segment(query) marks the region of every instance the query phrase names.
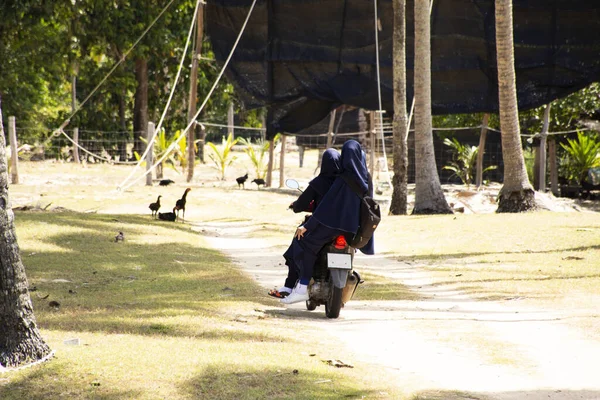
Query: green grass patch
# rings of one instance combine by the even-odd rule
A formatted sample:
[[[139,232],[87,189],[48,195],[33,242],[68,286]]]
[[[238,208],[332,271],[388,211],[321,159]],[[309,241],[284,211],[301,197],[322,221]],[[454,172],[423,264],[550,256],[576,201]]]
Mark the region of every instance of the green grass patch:
[[[52,399],[65,398],[98,399],[195,399],[199,398],[240,399],[274,398],[295,399],[383,398],[378,393],[393,393],[388,384],[369,374],[368,366],[349,369],[337,369],[325,364],[322,360],[344,358],[341,349],[322,340],[314,340],[318,332],[307,320],[284,317],[278,302],[264,295],[264,291],[220,253],[207,247],[200,236],[193,232],[188,225],[149,220],[146,216],[35,212],[18,212],[15,217],[21,254],[26,268],[38,325],[56,356],[45,364],[3,375],[0,381],[0,399]],[[126,241],[116,243],[113,238],[119,230],[124,232]],[[76,338],[80,339],[80,345],[69,345],[64,342]],[[48,301],[60,302],[58,310],[49,306]]]

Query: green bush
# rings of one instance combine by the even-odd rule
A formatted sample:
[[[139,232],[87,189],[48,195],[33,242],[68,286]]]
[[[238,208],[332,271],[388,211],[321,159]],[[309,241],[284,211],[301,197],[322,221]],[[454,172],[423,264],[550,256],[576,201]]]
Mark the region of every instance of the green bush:
[[[472,182],[476,172],[476,165],[478,150],[478,146],[470,146],[461,144],[456,138],[444,138],[444,144],[452,148],[454,153],[453,158],[449,165],[443,166],[443,169],[450,170],[465,184],[469,187]],[[483,170],[483,173],[497,168],[497,166],[489,166]]]
[[[566,151],[566,155],[561,160],[561,174],[570,182],[581,185],[586,178],[589,169],[593,168],[600,167],[600,143],[597,134],[586,134],[582,132],[577,132],[577,139],[567,139],[568,144],[561,143],[561,147]]]

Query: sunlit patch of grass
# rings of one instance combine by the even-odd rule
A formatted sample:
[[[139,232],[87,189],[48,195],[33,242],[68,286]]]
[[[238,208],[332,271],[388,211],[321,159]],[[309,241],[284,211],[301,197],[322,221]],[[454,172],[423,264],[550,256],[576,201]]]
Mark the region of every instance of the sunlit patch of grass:
[[[398,259],[426,269],[432,273],[438,285],[456,284],[467,293],[482,296],[499,294],[509,296],[522,295],[540,298],[566,294],[570,291],[594,290],[600,277],[600,213],[558,213],[540,212],[514,215],[500,215],[496,214],[416,217],[405,217],[396,224],[397,217],[391,217],[381,225],[385,235],[377,235],[388,253],[397,255]]]

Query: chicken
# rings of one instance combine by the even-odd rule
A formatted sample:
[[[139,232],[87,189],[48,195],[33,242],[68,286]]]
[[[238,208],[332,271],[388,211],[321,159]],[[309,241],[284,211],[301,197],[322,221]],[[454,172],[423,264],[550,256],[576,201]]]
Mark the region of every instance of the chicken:
[[[152,212],[152,216],[155,217],[156,217],[156,215],[161,206],[160,201],[161,195],[159,195],[155,203],[150,203],[149,207]]]
[[[160,220],[171,221],[175,221],[176,219],[176,212],[175,214],[176,208],[173,208],[173,212],[161,213],[159,212],[157,213],[159,221]]]
[[[182,210],[183,212],[182,220],[186,219],[185,218],[185,214],[186,198],[189,191],[191,191],[191,188],[187,188],[184,193],[181,199],[177,200],[175,207],[176,212],[177,214],[177,218],[179,218],[178,213],[179,215],[179,210]]]
[[[163,179],[159,181],[159,185],[162,186],[167,186],[173,183],[176,183],[173,180],[169,179]]]
[[[265,185],[265,183],[264,179],[260,178],[256,178],[258,179],[254,179],[252,182],[257,184],[257,187],[260,188],[260,185]]]
[[[238,182],[238,187],[243,186],[241,187],[245,188],[245,182],[248,178],[248,173],[244,174],[246,175],[236,178],[237,184]]]
[[[120,231],[115,237],[115,242],[124,241],[124,235],[122,231]]]

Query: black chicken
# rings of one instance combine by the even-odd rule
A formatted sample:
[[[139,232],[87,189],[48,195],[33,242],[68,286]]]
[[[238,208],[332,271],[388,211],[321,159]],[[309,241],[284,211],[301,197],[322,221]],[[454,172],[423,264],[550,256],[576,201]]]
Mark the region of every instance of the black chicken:
[[[159,181],[159,185],[162,186],[167,186],[176,182],[172,181],[174,180],[168,179],[163,179]]]
[[[265,183],[264,179],[260,178],[256,178],[258,179],[254,179],[252,182],[257,184],[257,187],[260,188],[260,185],[265,185]]]
[[[183,212],[182,220],[186,219],[185,218],[185,214],[186,198],[189,191],[191,191],[191,188],[187,188],[184,193],[181,199],[177,200],[174,211],[175,209],[177,213],[177,217],[178,219],[179,210],[182,210]]]
[[[245,188],[245,182],[248,178],[248,173],[244,174],[246,175],[236,178],[237,184],[238,182],[238,187],[243,186],[241,187]]]
[[[175,214],[176,208],[173,208],[173,212],[169,212],[163,213],[158,212],[158,219],[168,221],[175,221],[176,219],[176,212]]]
[[[156,217],[156,215],[161,206],[160,201],[161,195],[159,195],[156,202],[152,203],[150,203],[149,207],[152,212],[152,216],[155,217]]]

